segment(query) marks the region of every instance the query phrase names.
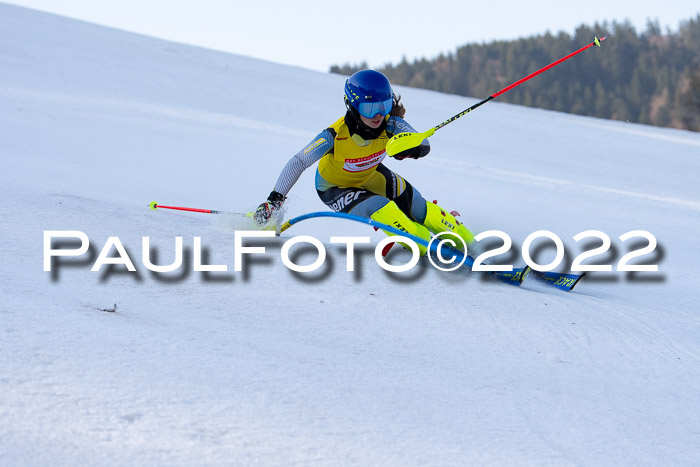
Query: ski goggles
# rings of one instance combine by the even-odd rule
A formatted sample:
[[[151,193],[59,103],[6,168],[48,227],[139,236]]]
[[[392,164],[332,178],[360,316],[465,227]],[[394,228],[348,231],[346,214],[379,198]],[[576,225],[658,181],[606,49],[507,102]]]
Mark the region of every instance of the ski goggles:
[[[361,115],[367,118],[372,118],[378,114],[385,116],[391,112],[393,104],[393,98],[391,98],[386,100],[378,102],[363,102],[358,105],[357,109],[360,114]]]

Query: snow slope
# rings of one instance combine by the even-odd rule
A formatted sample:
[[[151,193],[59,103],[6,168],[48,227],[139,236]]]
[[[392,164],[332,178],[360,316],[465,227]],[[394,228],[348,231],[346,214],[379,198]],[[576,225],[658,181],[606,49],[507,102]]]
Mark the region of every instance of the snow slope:
[[[344,464],[698,465],[700,457],[700,319],[698,310],[700,206],[700,134],[599,120],[493,102],[439,131],[432,139],[433,153],[419,161],[386,161],[429,198],[462,213],[462,220],[475,232],[498,228],[514,238],[512,262],[522,264],[518,249],[529,233],[546,228],[565,240],[568,263],[584,249],[571,238],[579,232],[597,228],[612,237],[613,250],[599,259],[613,265],[631,248],[617,236],[640,228],[655,234],[660,246],[639,261],[659,264],[659,273],[595,273],[569,295],[527,282],[521,290],[471,276],[418,268],[403,274],[387,274],[373,261],[371,245],[361,251],[355,272],[346,272],[344,248],[330,244],[331,235],[370,236],[374,245],[384,237],[365,226],[341,220],[311,220],[298,224],[278,239],[259,241],[268,254],[248,261],[243,272],[235,272],[233,229],[247,226],[227,217],[147,210],[147,202],[247,212],[265,199],[289,157],[342,114],[342,77],[167,42],[0,4],[0,221],[2,225],[0,283],[0,465],[93,464]],[[471,105],[476,100],[399,87],[413,127],[424,130]],[[298,235],[314,235],[326,244],[330,261],[318,271],[300,275],[287,270],[279,257],[283,241]],[[43,272],[43,237],[46,230],[79,230],[89,235],[91,250],[84,257],[61,259],[51,272]],[[173,262],[176,236],[183,236],[186,264],[173,274],[150,273],[141,262],[141,237],[149,237],[159,265]],[[293,189],[287,216],[325,209],[313,189],[313,170],[308,170]],[[110,236],[121,239],[138,272],[118,266],[89,271]],[[228,272],[192,272],[193,237],[201,237],[209,264],[228,265]],[[541,263],[549,262],[554,250],[540,247]],[[301,252],[297,261],[311,263],[315,255]]]

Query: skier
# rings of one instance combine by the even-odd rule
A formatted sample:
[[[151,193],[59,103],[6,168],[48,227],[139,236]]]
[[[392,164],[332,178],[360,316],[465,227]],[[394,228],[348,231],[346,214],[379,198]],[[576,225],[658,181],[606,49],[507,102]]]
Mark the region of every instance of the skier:
[[[264,224],[282,207],[287,195],[304,170],[319,161],[315,179],[317,192],[322,201],[333,210],[376,220],[429,241],[432,233],[449,232],[458,248],[473,243],[474,235],[448,211],[433,203],[427,202],[416,188],[381,162],[385,159],[387,141],[396,134],[416,131],[403,119],[405,108],[393,91],[386,76],[375,70],[364,70],[355,73],[346,80],[344,101],[347,109],[346,114],[318,135],[304,148],[292,157],[283,169],[269,198],[256,209],[254,216],[257,223]],[[418,159],[427,155],[431,149],[426,138],[420,145],[394,155],[395,159]],[[422,254],[426,252],[425,247],[419,246]]]

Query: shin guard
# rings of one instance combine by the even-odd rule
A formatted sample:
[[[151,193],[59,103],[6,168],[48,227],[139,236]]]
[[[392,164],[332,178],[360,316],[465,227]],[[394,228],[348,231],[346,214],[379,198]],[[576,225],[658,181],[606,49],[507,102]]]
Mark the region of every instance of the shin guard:
[[[429,242],[431,238],[429,230],[424,226],[413,221],[403,212],[402,212],[394,201],[391,201],[382,208],[374,212],[371,216],[372,219],[391,226],[423,239]],[[425,255],[427,248],[420,244],[418,245],[421,255]],[[384,231],[387,235],[392,236],[396,234],[390,232]],[[408,247],[402,244],[406,249]]]

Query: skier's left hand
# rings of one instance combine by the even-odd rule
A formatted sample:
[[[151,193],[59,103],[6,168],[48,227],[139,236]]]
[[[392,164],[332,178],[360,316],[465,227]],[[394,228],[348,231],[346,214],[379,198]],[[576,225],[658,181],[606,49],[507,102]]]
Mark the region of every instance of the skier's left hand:
[[[393,158],[398,160],[402,160],[406,158],[418,159],[427,155],[429,151],[429,146],[427,151],[423,149],[423,146],[418,146],[416,147],[410,148],[400,152],[394,155]]]

